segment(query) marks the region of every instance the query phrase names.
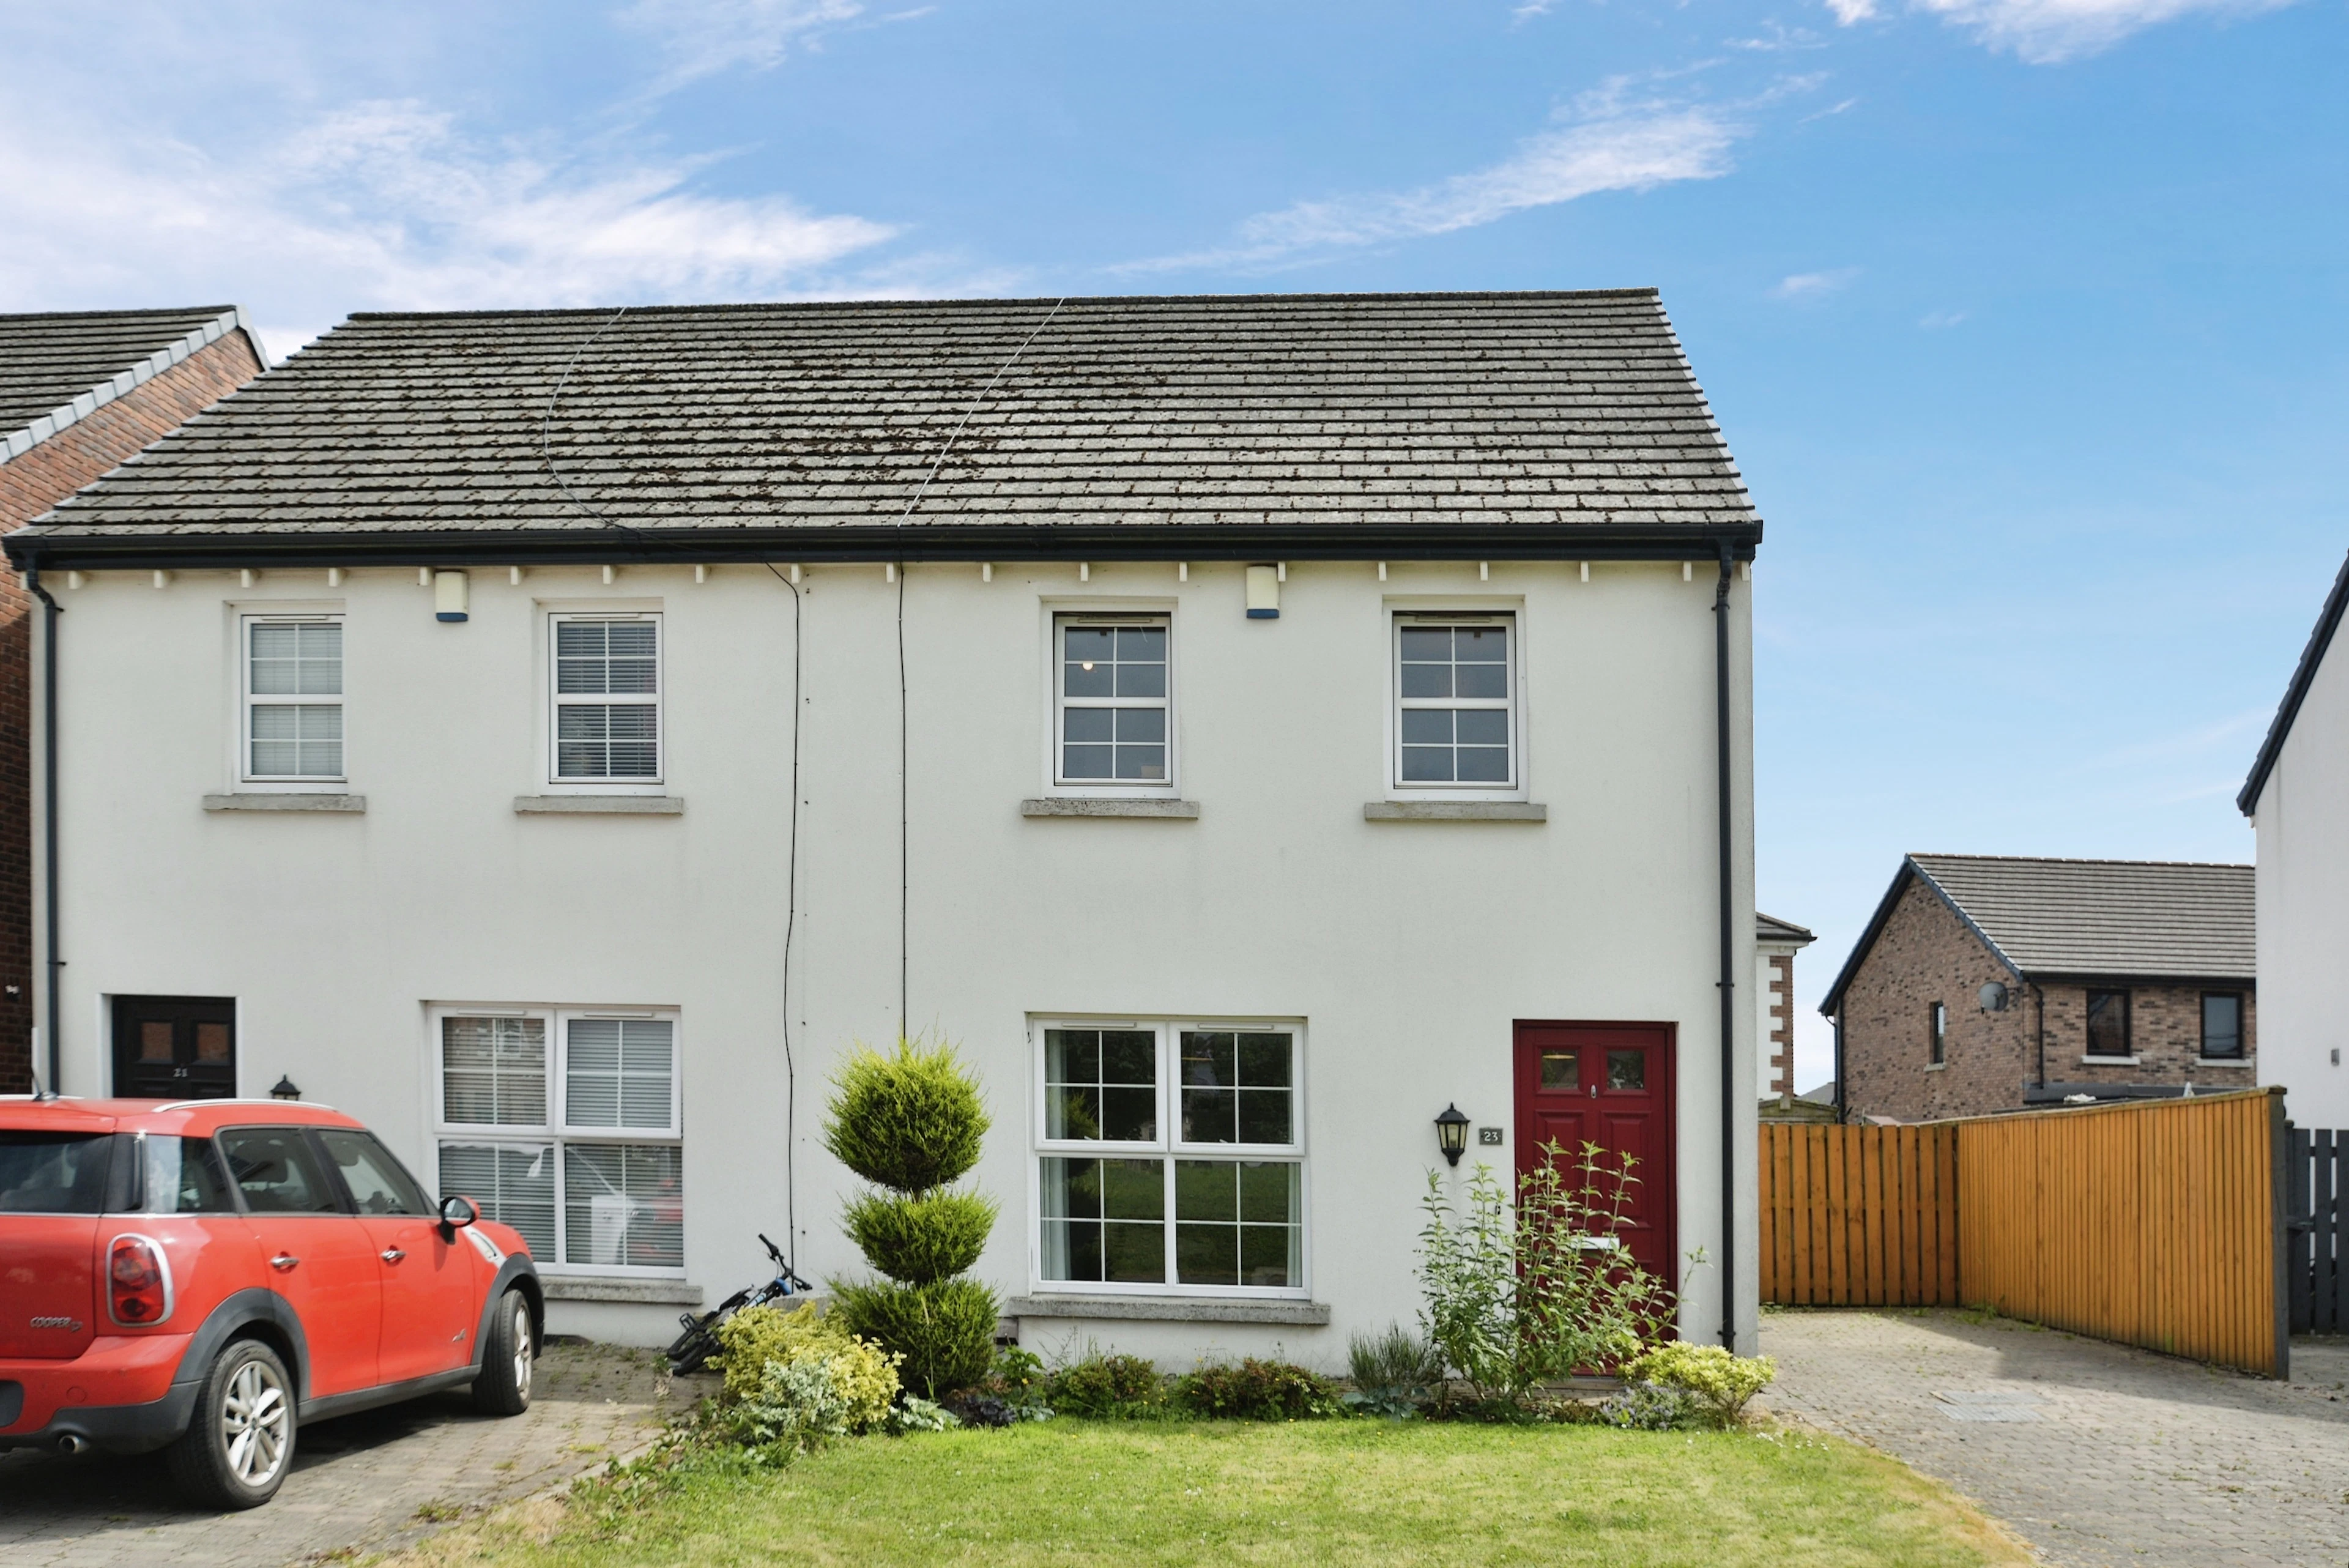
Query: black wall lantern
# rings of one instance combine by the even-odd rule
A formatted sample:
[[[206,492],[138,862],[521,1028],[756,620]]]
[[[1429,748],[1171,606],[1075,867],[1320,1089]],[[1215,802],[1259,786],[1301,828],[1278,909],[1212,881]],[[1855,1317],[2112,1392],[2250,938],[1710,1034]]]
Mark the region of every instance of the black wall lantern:
[[[301,1090],[290,1080],[290,1075],[281,1075],[280,1080],[270,1091],[272,1097],[285,1101],[298,1101],[301,1097]]]
[[[1450,1166],[1456,1168],[1467,1145],[1470,1119],[1458,1110],[1455,1104],[1448,1104],[1445,1111],[1434,1118],[1440,1147]]]

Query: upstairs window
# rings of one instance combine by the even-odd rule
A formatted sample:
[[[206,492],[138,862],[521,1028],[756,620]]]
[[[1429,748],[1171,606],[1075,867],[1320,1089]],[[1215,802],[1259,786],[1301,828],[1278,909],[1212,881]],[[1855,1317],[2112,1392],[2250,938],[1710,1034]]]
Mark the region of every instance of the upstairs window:
[[[1510,791],[1517,786],[1514,617],[1437,617],[1405,615],[1395,618],[1396,749],[1393,777],[1396,787],[1409,791]]]
[[[639,615],[623,618],[565,616],[553,618],[553,780],[566,784],[598,783],[657,784],[661,777],[659,616]]]
[[[1945,1004],[1936,1001],[1929,1006],[1929,1062],[1935,1066],[1946,1064],[1947,1031],[1947,1010]]]
[[[1055,781],[1061,785],[1162,788],[1171,784],[1169,617],[1063,617],[1057,621],[1058,663]]]
[[[292,619],[252,617],[243,621],[244,677],[243,777],[251,783],[337,782],[345,777],[344,734],[343,628],[339,620],[322,618]]]
[[[2242,1024],[2243,997],[2237,992],[2208,992],[2201,994],[2200,1056],[2206,1059],[2241,1059],[2245,1054]]]
[[[2086,993],[2086,1055],[2126,1057],[2131,1054],[2129,993],[2125,991],[2092,990]]]

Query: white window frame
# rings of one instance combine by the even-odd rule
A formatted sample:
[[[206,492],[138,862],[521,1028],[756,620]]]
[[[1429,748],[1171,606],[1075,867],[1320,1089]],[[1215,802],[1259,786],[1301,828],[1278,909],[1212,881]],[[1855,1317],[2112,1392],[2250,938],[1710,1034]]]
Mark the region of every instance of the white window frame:
[[[1036,1016],[1030,1019],[1030,1152],[1028,1163],[1030,1286],[1033,1293],[1258,1300],[1309,1300],[1313,1264],[1311,1169],[1306,1137],[1308,1082],[1306,1026],[1295,1018],[1132,1017],[1098,1018],[1077,1015]],[[1174,1166],[1182,1159],[1294,1164],[1297,1168],[1299,1281],[1287,1287],[1185,1284],[1175,1281],[1177,1236]],[[1053,1158],[1154,1159],[1163,1162],[1164,1186],[1165,1280],[1159,1282],[1096,1282],[1049,1279],[1044,1273],[1042,1161]],[[1287,1033],[1291,1039],[1292,1142],[1287,1144],[1199,1143],[1180,1139],[1177,1093],[1181,1035],[1187,1031]],[[1097,1141],[1046,1138],[1046,1031],[1057,1029],[1153,1031],[1157,1034],[1156,1123],[1160,1137],[1151,1140]]]
[[[1176,647],[1174,609],[1155,603],[1133,606],[1056,605],[1048,610],[1047,753],[1044,775],[1048,793],[1056,796],[1081,798],[1172,797],[1179,794],[1176,710]],[[1069,626],[1154,626],[1166,636],[1166,691],[1158,701],[1165,715],[1166,777],[1162,780],[1068,779],[1063,774],[1062,735],[1065,711],[1071,704],[1064,691],[1065,631]],[[1113,698],[1100,700],[1078,699],[1074,706],[1150,706],[1154,699],[1120,701]]]
[[[447,1004],[428,1009],[428,1070],[430,1077],[431,1187],[438,1197],[442,1146],[512,1145],[546,1147],[554,1163],[554,1255],[534,1260],[542,1274],[593,1277],[670,1279],[685,1277],[685,1269],[568,1262],[568,1214],[564,1152],[569,1146],[683,1146],[682,1099],[683,1033],[679,1011],[672,1008],[570,1007]],[[640,1021],[665,1020],[671,1027],[670,1120],[667,1129],[569,1126],[566,1100],[569,1024],[582,1021]],[[545,1031],[547,1121],[535,1124],[474,1124],[452,1122],[447,1115],[447,1076],[442,1052],[442,1022],[454,1018],[518,1018],[542,1021]]]
[[[1524,615],[1518,607],[1397,607],[1390,605],[1387,647],[1388,695],[1385,720],[1386,779],[1390,798],[1400,800],[1453,800],[1521,801],[1528,798]],[[1504,784],[1486,782],[1451,784],[1403,780],[1402,713],[1406,707],[1501,709],[1509,714],[1509,781]],[[1402,690],[1402,633],[1407,626],[1431,624],[1452,626],[1501,626],[1507,629],[1506,697],[1501,699],[1405,699]]]
[[[236,737],[232,776],[239,792],[339,794],[347,792],[350,776],[349,642],[346,616],[342,610],[305,610],[291,607],[282,610],[238,609],[235,618]],[[329,701],[342,713],[342,770],[335,774],[263,774],[253,772],[253,713],[260,706],[326,706],[323,694],[255,694],[253,690],[253,631],[255,627],[269,625],[298,626],[333,624],[343,633],[343,687]]]
[[[625,607],[607,609],[564,609],[545,614],[544,723],[543,771],[546,786],[551,792],[603,794],[665,793],[668,760],[666,730],[667,639],[662,611]],[[568,705],[649,705],[654,711],[653,740],[657,766],[652,777],[564,776],[560,772],[560,711]],[[560,690],[559,628],[564,624],[585,622],[649,622],[654,628],[655,687],[651,693],[562,693]]]

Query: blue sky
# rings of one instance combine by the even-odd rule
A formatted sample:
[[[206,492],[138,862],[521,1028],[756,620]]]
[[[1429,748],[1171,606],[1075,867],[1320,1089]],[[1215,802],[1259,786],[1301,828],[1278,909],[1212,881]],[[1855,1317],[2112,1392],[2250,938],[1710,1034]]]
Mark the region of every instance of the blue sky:
[[[1770,526],[1756,581],[1761,902],[1822,936],[1798,970],[1807,1012],[1906,849],[2248,860],[2252,841],[2230,802],[2349,536],[2339,482],[2349,366],[2349,13],[2339,0],[1834,0],[1773,6],[1623,1],[864,5],[855,0],[651,0],[597,5],[29,5],[0,0],[0,310],[239,301],[281,356],[352,309],[864,296],[1660,286]],[[1806,1019],[1804,1083],[1824,1074],[1825,1028]]]

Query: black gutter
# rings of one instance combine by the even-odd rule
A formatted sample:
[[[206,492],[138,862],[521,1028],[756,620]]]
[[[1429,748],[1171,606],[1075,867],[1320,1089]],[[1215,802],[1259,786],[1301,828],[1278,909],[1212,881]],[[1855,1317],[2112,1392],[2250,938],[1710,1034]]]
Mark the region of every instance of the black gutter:
[[[59,852],[57,786],[57,684],[58,617],[64,612],[40,581],[40,566],[36,559],[26,567],[26,587],[44,605],[43,713],[44,915],[47,953],[47,1075],[46,1087],[52,1095],[61,1093],[61,959],[59,955]]]
[[[1594,524],[1564,525],[1183,523],[1050,524],[956,524],[671,528],[647,518],[621,528],[295,530],[182,535],[161,527],[115,534],[58,533],[36,524],[6,536],[5,551],[19,570],[227,569],[254,567],[532,566],[573,563],[936,562],[1436,559],[1638,561],[1752,560],[1763,533],[1760,523],[1698,525]]]
[[[1722,1122],[1722,1234],[1723,1344],[1733,1354],[1736,1349],[1735,1239],[1737,1179],[1736,1138],[1738,1097],[1733,1047],[1735,1012],[1734,922],[1733,916],[1733,840],[1729,601],[1733,566],[1731,548],[1725,541],[1721,544],[1715,601],[1717,788]]]

